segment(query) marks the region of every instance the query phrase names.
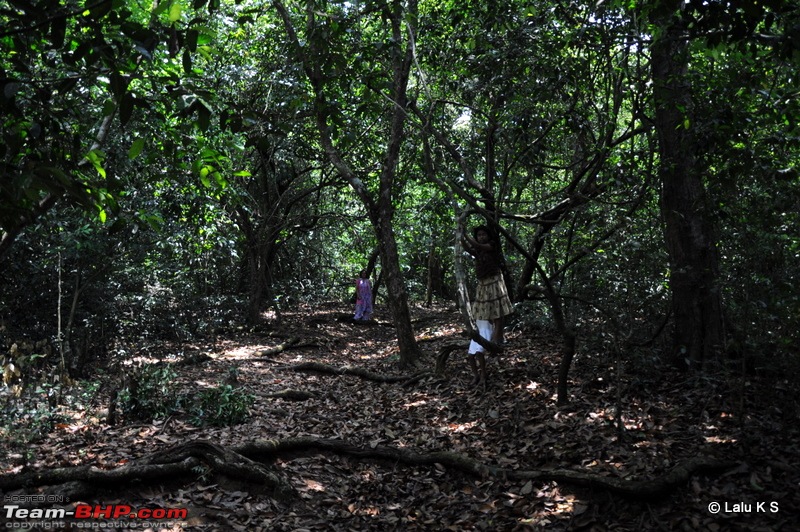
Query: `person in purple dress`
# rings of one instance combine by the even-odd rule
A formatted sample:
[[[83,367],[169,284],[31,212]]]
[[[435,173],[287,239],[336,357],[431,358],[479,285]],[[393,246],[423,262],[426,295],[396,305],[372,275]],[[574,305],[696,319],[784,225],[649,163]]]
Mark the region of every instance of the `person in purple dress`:
[[[356,302],[354,320],[361,321],[366,321],[370,320],[373,312],[372,299],[372,288],[366,268],[360,272],[359,277],[356,281]]]

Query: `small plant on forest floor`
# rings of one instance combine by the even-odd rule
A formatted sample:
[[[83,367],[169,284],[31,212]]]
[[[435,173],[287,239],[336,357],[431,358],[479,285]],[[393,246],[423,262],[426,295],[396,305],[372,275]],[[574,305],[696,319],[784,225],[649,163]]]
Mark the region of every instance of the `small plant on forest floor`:
[[[210,482],[211,475],[212,469],[205,465],[199,465],[192,468],[192,470],[198,477],[198,481],[205,483]]]
[[[129,417],[142,420],[150,420],[168,417],[180,407],[180,398],[175,385],[176,373],[170,365],[146,364],[133,369],[128,376],[126,384],[119,394],[119,403],[123,414]]]
[[[192,409],[192,421],[199,426],[205,424],[215,426],[235,425],[244,421],[248,418],[250,411],[255,399],[252,395],[230,385],[227,384],[207,389],[199,393],[195,399]]]

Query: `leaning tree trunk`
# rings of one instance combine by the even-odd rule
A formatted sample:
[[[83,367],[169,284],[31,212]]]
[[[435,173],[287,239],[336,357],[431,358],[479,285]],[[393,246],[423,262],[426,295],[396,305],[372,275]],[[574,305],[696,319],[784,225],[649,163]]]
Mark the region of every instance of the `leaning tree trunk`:
[[[709,220],[704,186],[694,155],[699,145],[693,134],[692,100],[687,73],[689,63],[688,42],[680,18],[671,16],[658,21],[662,31],[652,47],[652,71],[654,83],[655,116],[660,155],[661,207],[665,225],[665,240],[670,259],[670,281],[674,319],[674,362],[681,367],[701,367],[721,350],[724,342],[722,322],[722,308],[718,282],[718,260],[715,241]]]

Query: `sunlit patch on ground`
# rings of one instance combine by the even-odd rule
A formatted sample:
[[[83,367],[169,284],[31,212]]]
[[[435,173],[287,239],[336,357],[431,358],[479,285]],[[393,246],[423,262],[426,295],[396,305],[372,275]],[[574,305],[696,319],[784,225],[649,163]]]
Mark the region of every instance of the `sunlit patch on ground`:
[[[245,345],[235,346],[222,351],[221,356],[227,359],[234,360],[247,360],[252,358],[254,354],[260,351],[268,349],[275,346],[262,344],[258,344],[254,345]]]
[[[473,422],[461,423],[452,423],[442,428],[442,430],[446,432],[459,433],[467,431],[477,426],[479,422],[477,421],[471,421]]]

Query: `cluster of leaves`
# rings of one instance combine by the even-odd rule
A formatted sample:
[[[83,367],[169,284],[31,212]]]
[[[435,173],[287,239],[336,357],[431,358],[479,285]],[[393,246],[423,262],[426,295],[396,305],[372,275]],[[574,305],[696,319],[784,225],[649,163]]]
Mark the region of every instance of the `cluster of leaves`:
[[[18,383],[23,377],[23,372],[29,374],[25,376],[36,378],[34,373],[40,361],[53,353],[46,339],[35,343],[24,341],[12,344],[2,359],[2,384],[9,387]]]
[[[240,424],[248,419],[255,397],[229,384],[224,384],[217,387],[206,389],[198,393],[195,398],[191,409],[193,422],[198,425],[224,426]]]
[[[247,419],[254,400],[253,396],[240,389],[228,384],[205,389],[193,395],[182,393],[176,383],[177,371],[169,364],[144,364],[135,368],[129,373],[126,386],[119,393],[118,400],[123,413],[129,419],[137,419],[147,421],[166,418],[187,408],[193,422],[198,425],[227,426],[241,423]]]
[[[81,416],[86,415],[98,395],[99,383],[90,381],[73,381],[69,383],[55,383],[42,381],[30,386],[17,386],[0,389],[0,397],[3,414],[0,426],[0,437],[9,442],[10,447],[23,451],[26,460],[31,458],[32,451],[29,446],[42,441],[57,428],[65,426],[73,420],[76,412],[81,412]]]
[[[124,415],[135,419],[150,420],[168,417],[180,407],[180,397],[178,389],[174,383],[177,374],[172,366],[168,364],[144,364],[132,369],[128,375],[126,385],[119,393],[118,400]]]

